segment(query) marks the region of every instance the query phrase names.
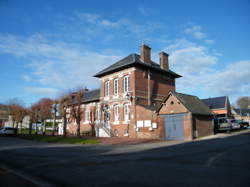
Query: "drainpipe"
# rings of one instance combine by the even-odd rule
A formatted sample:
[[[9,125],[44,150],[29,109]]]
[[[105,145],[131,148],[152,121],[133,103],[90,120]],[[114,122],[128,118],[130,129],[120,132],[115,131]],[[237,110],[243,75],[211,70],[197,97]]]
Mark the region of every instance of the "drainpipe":
[[[150,93],[151,88],[150,90],[151,86],[150,88],[150,70],[148,70],[147,75],[148,73],[147,79],[148,77],[148,106],[152,105],[151,104]]]

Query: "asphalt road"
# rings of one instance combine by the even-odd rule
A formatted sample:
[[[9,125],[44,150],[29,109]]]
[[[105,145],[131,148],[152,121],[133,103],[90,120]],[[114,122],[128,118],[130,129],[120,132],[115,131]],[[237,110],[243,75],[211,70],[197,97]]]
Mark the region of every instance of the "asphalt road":
[[[109,187],[118,186],[168,186],[172,187],[179,186],[216,186],[228,187],[232,186],[239,187],[250,186],[250,133],[240,134],[241,135],[185,143],[176,145],[168,145],[163,143],[156,146],[152,144],[144,145],[136,145],[148,148],[136,150],[135,146],[124,145],[121,152],[121,147],[113,146],[89,146],[50,144],[31,141],[8,137],[0,137],[0,168],[7,167],[7,168],[0,170],[0,186],[6,186],[3,179],[6,178],[6,172],[14,172],[12,177],[8,186],[12,186],[13,181],[26,183],[21,181],[22,175],[26,178],[28,183],[32,182],[34,186],[105,186]],[[153,146],[151,150],[149,146]],[[11,171],[7,170],[11,167]]]

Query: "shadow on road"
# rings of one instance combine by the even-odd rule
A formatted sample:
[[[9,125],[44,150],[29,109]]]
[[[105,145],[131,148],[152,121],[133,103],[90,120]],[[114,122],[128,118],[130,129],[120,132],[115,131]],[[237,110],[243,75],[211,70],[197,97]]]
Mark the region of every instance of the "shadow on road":
[[[144,150],[137,151],[128,146],[122,146],[123,152],[116,153],[117,146],[88,146],[53,144],[34,142],[24,140],[0,137],[0,163],[8,164],[8,166],[39,177],[43,180],[49,181],[57,186],[135,186],[199,186],[249,186],[250,168],[250,133],[233,136],[185,143],[176,145],[166,146]]]

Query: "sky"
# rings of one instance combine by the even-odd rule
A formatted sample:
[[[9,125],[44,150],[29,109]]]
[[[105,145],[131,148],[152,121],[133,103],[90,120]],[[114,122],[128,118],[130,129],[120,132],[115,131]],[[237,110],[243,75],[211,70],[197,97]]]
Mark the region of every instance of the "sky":
[[[176,91],[183,93],[195,95],[201,98],[224,96],[229,96],[231,103],[235,103],[237,98],[243,96],[250,96],[250,0],[168,0],[159,1],[125,0],[88,1],[38,0],[34,1],[6,0],[0,0],[0,104],[14,98],[18,98],[24,101],[28,106],[45,97],[54,98],[66,91],[78,87],[85,87],[89,89],[99,88],[100,84],[99,79],[93,77],[93,75],[122,58],[132,53],[140,54],[139,47],[143,42],[152,48],[152,58],[155,62],[159,62],[158,52],[163,51],[169,54],[169,61],[170,69],[183,76],[176,80]]]

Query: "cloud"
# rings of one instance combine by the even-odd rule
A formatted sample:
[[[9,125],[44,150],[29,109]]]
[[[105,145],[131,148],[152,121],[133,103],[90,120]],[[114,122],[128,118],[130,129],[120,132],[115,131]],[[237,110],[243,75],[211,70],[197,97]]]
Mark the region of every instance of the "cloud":
[[[58,91],[58,90],[54,88],[37,87],[36,87],[25,87],[25,91],[29,93],[36,94],[46,94],[53,95],[59,92]]]
[[[28,75],[24,75],[22,76],[23,80],[26,80],[24,81],[29,82],[33,79]]]
[[[187,28],[184,30],[184,33],[188,34],[194,37],[194,38],[199,40],[202,39],[206,38],[208,36],[203,32],[202,31],[202,27],[198,25],[194,25],[194,26]]]
[[[206,70],[209,67],[213,65],[218,61],[217,57],[209,54],[209,50],[204,46],[202,46],[192,42],[185,39],[177,39],[179,40],[175,40],[168,46],[164,49],[169,53],[170,53],[170,62],[171,60],[170,66],[174,66],[177,72],[178,71],[183,72],[181,73],[185,75],[194,74],[198,74],[202,71]]]
[[[214,44],[214,40],[205,40],[205,43],[210,44]]]
[[[216,92],[220,94],[233,95],[241,95],[250,94],[250,84],[249,80],[250,74],[249,68],[250,70],[250,60],[246,60],[244,61],[240,61],[234,62],[226,66],[225,67],[224,69],[220,71],[216,71],[212,74],[207,76],[209,81],[207,81],[207,88],[208,90],[216,88]]]
[[[120,55],[108,55],[89,50],[82,45],[81,48],[77,45],[69,43],[53,41],[39,35],[33,35],[27,38],[19,37],[11,35],[4,36],[0,34],[0,50],[5,53],[11,54],[11,55],[23,58],[24,65],[32,69],[31,73],[22,77],[27,81],[31,79],[35,82],[37,82],[47,87],[50,86],[62,89],[70,88],[81,85],[91,88],[95,88],[99,86],[98,79],[92,77],[94,74],[106,67],[120,58]]]
[[[99,15],[91,13],[82,13],[78,12],[76,13],[78,17],[84,21],[91,23],[96,23],[99,18]]]
[[[192,42],[185,39],[179,39],[171,42],[165,49],[166,52],[170,54],[170,67],[175,71],[184,77],[177,79],[177,91],[194,94],[200,96],[206,97],[211,96],[217,96],[226,95],[234,97],[241,95],[250,95],[250,85],[249,81],[250,73],[250,60],[238,61],[229,63],[225,63],[222,68],[218,68],[219,57],[218,57],[217,53],[214,53],[206,47]]]
[[[127,18],[109,19],[108,19],[103,16],[96,14],[87,13],[83,12],[77,12],[76,15],[75,22],[79,23],[79,19],[84,24],[86,24],[84,28],[83,27],[83,32],[85,32],[89,35],[99,35],[101,32],[103,38],[110,33],[110,30],[112,30],[112,34],[115,35],[119,35],[119,37],[128,37],[128,36],[132,37],[136,37],[140,39],[144,38],[148,34],[152,33],[162,27],[162,25],[158,23],[145,21],[142,23],[137,23]]]

